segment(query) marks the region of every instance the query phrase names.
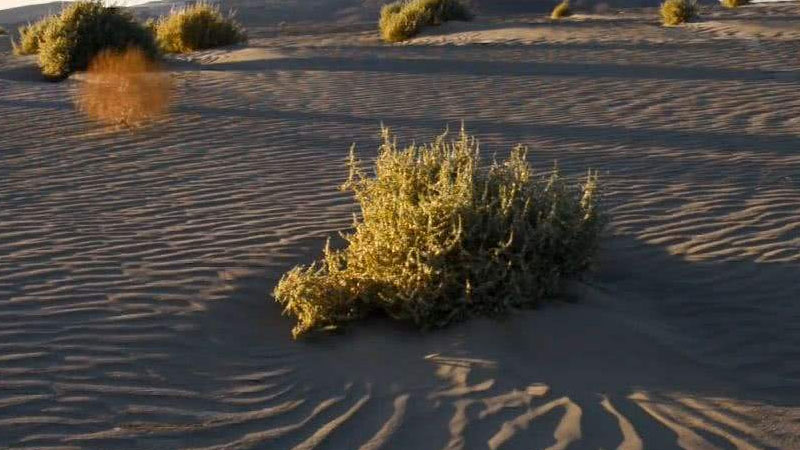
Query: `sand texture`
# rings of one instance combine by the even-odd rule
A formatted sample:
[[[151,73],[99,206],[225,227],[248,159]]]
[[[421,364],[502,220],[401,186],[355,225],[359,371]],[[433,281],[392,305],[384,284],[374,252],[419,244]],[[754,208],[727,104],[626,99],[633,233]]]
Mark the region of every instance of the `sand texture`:
[[[33,58],[11,56],[8,36],[0,36],[0,448],[54,449],[716,449],[800,449],[800,7],[796,4],[753,5],[732,12],[712,7],[701,22],[670,29],[658,27],[654,9],[583,15],[555,24],[539,15],[483,16],[474,23],[439,26],[402,45],[385,45],[361,18],[347,31],[336,21],[303,30],[303,24],[251,26],[250,44],[174,58],[168,65],[176,90],[170,117],[134,132],[95,125],[75,110],[73,96],[83,77],[48,84],[38,77]],[[342,333],[292,342],[289,322],[268,295],[283,272],[318,255],[327,237],[350,226],[355,204],[336,188],[346,177],[344,163],[352,142],[366,158],[376,155],[380,123],[393,127],[403,141],[425,140],[462,121],[480,138],[485,155],[506,153],[517,141],[529,145],[534,165],[548,170],[555,160],[571,176],[591,168],[600,171],[611,221],[595,272],[569,289],[569,299],[499,320],[477,319],[436,332],[422,333],[378,317]]]

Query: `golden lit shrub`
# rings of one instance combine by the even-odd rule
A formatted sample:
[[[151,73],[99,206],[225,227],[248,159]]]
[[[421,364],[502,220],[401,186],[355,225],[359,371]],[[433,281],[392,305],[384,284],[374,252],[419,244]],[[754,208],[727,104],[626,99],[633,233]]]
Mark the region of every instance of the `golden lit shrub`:
[[[457,139],[450,141],[445,133],[429,145],[400,148],[386,128],[372,177],[367,173],[352,151],[349,162],[350,176],[343,189],[353,192],[362,212],[351,233],[342,235],[348,245],[339,251],[326,246],[321,260],[305,267],[295,267],[283,276],[272,294],[288,315],[296,319],[293,335],[298,336],[311,330],[336,326],[377,312],[427,328],[443,326],[472,315],[494,315],[518,307],[529,307],[557,294],[565,280],[585,272],[592,260],[604,222],[598,203],[597,177],[590,173],[582,186],[572,187],[557,170],[548,175],[534,173],[527,160],[527,148],[517,147],[506,161],[480,168],[478,143],[463,131]]]
[[[52,79],[60,79],[77,70],[85,70],[93,58],[102,51],[108,49],[120,51],[132,46],[136,46],[153,58],[158,54],[152,35],[127,12],[121,8],[104,6],[100,1],[78,1],[65,7],[60,14],[47,20],[43,31],[38,38],[38,47],[39,65],[43,74]]]
[[[169,107],[171,92],[171,81],[168,74],[162,71],[158,63],[152,60],[148,55],[138,48],[131,48],[121,52],[106,50],[97,55],[91,62],[86,78],[78,90],[77,103],[79,108],[87,114],[91,119],[111,125],[138,126],[165,114]]]
[[[461,0],[402,0],[386,5],[382,8],[379,23],[380,34],[386,42],[399,42],[410,38],[419,33],[423,26],[437,25],[450,20],[472,20],[472,14]]]
[[[689,21],[697,17],[699,8],[695,0],[666,0],[661,4],[660,13],[663,25],[668,26],[675,26]]]
[[[727,8],[733,9],[750,3],[750,0],[722,0],[722,5]]]
[[[559,19],[565,17],[571,16],[572,12],[570,8],[569,0],[565,0],[555,6],[550,16],[551,19]]]
[[[155,26],[157,42],[162,51],[169,53],[183,53],[244,42],[248,39],[242,27],[231,18],[223,15],[217,6],[201,2],[190,6],[173,10],[169,15],[159,19]]]
[[[41,40],[47,27],[51,24],[56,16],[50,16],[42,18],[38,21],[26,25],[19,28],[19,42],[12,42],[14,53],[18,55],[33,55],[38,53]]]

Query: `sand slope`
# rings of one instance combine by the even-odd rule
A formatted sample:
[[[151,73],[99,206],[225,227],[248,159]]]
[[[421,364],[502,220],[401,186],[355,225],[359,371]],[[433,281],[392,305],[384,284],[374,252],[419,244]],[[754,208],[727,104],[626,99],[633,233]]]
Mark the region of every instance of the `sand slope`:
[[[0,448],[135,449],[619,448],[623,449],[800,448],[800,138],[799,41],[789,32],[777,37],[758,11],[791,18],[800,12],[795,4],[716,12],[706,23],[666,30],[652,24],[652,11],[632,11],[619,16],[585,16],[557,26],[534,17],[450,25],[428,32],[409,44],[385,47],[371,32],[256,35],[249,46],[198,53],[170,64],[179,98],[169,119],[136,133],[108,130],[90,123],[75,112],[71,99],[80,77],[55,85],[38,81],[30,58],[11,57],[7,37],[0,42]],[[481,319],[425,335],[378,318],[343,335],[291,342],[288,322],[267,296],[284,270],[317,256],[327,236],[350,225],[353,201],[336,190],[346,175],[343,164],[352,141],[366,157],[375,154],[380,121],[395,128],[402,139],[425,139],[463,120],[481,139],[487,155],[526,142],[537,165],[548,169],[555,158],[569,174],[600,169],[613,219],[597,271],[584,283],[571,286],[571,303],[559,303],[499,321]],[[748,24],[743,31],[726,32],[727,23]]]

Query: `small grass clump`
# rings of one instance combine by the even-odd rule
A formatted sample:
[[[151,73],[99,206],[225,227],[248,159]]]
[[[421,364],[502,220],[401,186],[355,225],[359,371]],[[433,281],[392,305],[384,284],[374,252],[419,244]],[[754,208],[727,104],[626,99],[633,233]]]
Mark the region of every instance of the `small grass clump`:
[[[424,26],[437,25],[450,20],[471,20],[473,16],[465,4],[460,0],[402,0],[386,5],[382,8],[379,23],[380,34],[386,42],[399,42],[415,36]]]
[[[565,0],[555,6],[551,13],[550,18],[554,20],[560,19],[566,17],[571,16],[573,13],[570,7],[570,4],[568,0]]]
[[[231,18],[223,15],[218,7],[204,2],[174,10],[167,16],[160,18],[155,25],[156,39],[161,50],[167,53],[186,53],[194,51],[245,42],[247,38],[243,28]]]
[[[86,69],[93,58],[103,50],[115,50],[120,51],[130,47],[137,47],[153,59],[158,53],[152,35],[127,12],[117,7],[106,7],[98,0],[74,2],[64,8],[59,15],[48,17],[20,29],[20,41],[15,50],[18,54],[38,54],[38,60],[41,71],[47,77],[53,79],[62,79],[74,71]]]
[[[660,13],[663,25],[668,26],[675,26],[690,21],[698,16],[699,8],[695,0],[666,0],[661,4]]]
[[[401,149],[386,128],[373,176],[368,175],[352,149],[349,162],[350,176],[343,189],[353,192],[362,212],[351,234],[342,234],[348,245],[340,251],[326,246],[321,260],[305,267],[296,267],[284,275],[272,294],[288,316],[295,317],[294,338],[315,329],[334,327],[377,311],[424,328],[439,327],[472,315],[495,315],[516,307],[529,307],[557,294],[565,280],[585,272],[592,260],[604,222],[599,206],[597,176],[590,173],[584,184],[573,188],[557,170],[548,175],[535,174],[527,161],[527,149],[518,146],[507,160],[481,168],[477,141],[463,132],[452,142],[445,133],[430,144]]]
[[[89,65],[86,79],[79,89],[77,99],[78,107],[93,120],[111,125],[119,125],[131,128],[142,125],[165,114],[168,110],[171,93],[171,81],[168,75],[162,71],[159,64],[138,48],[130,48],[121,52],[105,50],[95,57]]]
[[[745,5],[750,3],[750,0],[722,0],[722,5],[727,8],[734,9]]]
[[[33,23],[30,23],[19,28],[19,42],[12,42],[13,50],[16,55],[36,55],[39,51],[40,43],[46,30],[56,18],[56,16],[47,16]]]

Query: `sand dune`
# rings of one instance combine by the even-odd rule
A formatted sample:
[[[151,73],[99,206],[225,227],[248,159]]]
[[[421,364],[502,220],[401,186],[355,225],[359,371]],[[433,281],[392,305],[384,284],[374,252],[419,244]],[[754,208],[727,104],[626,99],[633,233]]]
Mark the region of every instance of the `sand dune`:
[[[556,26],[533,16],[446,25],[403,45],[386,46],[370,31],[256,32],[249,46],[195,53],[169,63],[178,99],[169,118],[137,132],[110,130],[91,123],[75,111],[72,97],[81,77],[55,84],[38,81],[31,58],[11,57],[8,38],[0,36],[0,448],[97,449],[279,449],[478,448],[625,449],[800,448],[800,118],[797,5],[764,5],[710,13],[707,21],[676,29],[655,27],[651,10],[633,10],[620,15],[585,15]],[[521,141],[531,146],[534,163],[546,170],[555,159],[571,175],[592,167],[600,171],[613,221],[595,274],[571,287],[568,301],[500,320],[478,319],[437,332],[420,333],[379,318],[340,335],[291,342],[290,323],[267,296],[284,270],[317,256],[327,236],[350,225],[354,203],[335,188],[345,179],[344,161],[352,141],[366,157],[375,154],[380,122],[392,126],[403,139],[425,139],[463,120],[481,139],[487,156]]]

